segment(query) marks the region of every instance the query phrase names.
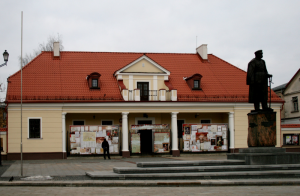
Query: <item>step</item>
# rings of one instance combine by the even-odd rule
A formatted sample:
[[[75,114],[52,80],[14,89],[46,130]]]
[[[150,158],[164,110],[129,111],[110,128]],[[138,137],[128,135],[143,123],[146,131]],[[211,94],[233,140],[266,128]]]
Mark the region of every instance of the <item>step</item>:
[[[203,160],[199,161],[170,161],[152,162],[139,162],[137,163],[137,167],[177,167],[196,166],[207,166],[226,165],[241,165],[245,164],[245,161],[243,160]]]
[[[227,154],[227,159],[230,160],[244,160],[246,165],[267,165],[272,164],[270,165],[277,164],[300,164],[300,153],[289,152],[287,153],[239,153]]]
[[[281,171],[276,170],[272,171],[252,171],[230,172],[207,172],[185,173],[158,173],[136,174],[119,174],[112,172],[106,171],[102,171],[86,172],[86,175],[90,177],[94,180],[160,180],[164,179],[173,180],[179,179],[183,180],[190,179],[244,179],[248,179],[277,178],[300,178],[300,170],[295,170]]]
[[[114,167],[113,170],[115,173],[122,174],[130,174],[157,173],[179,173],[200,172],[219,172],[240,171],[260,171],[281,170],[300,170],[300,164],[288,164],[284,165],[235,165],[213,166],[201,166],[179,167],[167,167],[149,168],[127,167]]]

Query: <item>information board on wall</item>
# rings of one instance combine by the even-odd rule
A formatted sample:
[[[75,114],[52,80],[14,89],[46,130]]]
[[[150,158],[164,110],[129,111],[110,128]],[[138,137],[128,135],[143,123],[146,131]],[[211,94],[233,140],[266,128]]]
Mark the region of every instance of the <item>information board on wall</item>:
[[[131,136],[131,152],[134,153],[141,153],[141,147],[140,134],[138,133],[132,133]]]
[[[183,138],[184,144],[183,151],[195,152],[214,151],[228,151],[228,125],[226,124],[183,124]]]
[[[162,132],[160,133],[154,133],[154,148],[153,152],[156,153],[165,153],[170,152],[170,133],[168,132]]]
[[[119,126],[115,125],[97,125],[85,126],[79,125],[77,126],[73,125],[75,126],[70,126],[70,154],[79,154],[83,155],[94,154],[103,154],[102,142],[106,139],[108,141],[110,154],[119,154]]]

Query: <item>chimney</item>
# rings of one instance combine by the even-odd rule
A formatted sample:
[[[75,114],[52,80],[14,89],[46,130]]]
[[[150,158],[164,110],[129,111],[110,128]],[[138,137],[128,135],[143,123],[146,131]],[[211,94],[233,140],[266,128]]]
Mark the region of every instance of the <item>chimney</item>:
[[[199,55],[200,55],[203,60],[207,60],[208,59],[207,56],[207,44],[203,44],[196,49],[196,50]]]
[[[54,57],[59,57],[60,55],[59,42],[54,42],[53,45],[53,51]]]

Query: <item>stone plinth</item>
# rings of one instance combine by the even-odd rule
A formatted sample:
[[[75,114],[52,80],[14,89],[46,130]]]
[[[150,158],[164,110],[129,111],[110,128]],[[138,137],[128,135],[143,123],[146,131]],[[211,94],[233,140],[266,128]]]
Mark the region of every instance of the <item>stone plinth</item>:
[[[276,144],[276,112],[270,111],[257,111],[259,112],[254,112],[248,113],[248,147],[274,147]]]

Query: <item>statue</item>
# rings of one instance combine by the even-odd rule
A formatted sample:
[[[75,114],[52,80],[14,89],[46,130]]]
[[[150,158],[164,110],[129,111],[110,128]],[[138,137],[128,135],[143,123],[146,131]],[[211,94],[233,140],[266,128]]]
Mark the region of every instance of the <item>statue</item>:
[[[266,68],[265,62],[262,58],[263,54],[262,50],[259,50],[255,52],[255,58],[250,61],[248,65],[247,78],[247,85],[249,85],[249,103],[254,103],[254,106],[255,110],[253,111],[260,111],[260,102],[262,105],[262,110],[265,111],[272,111],[272,109],[267,106],[268,94],[268,78],[272,78],[272,75],[268,74],[268,72]]]

